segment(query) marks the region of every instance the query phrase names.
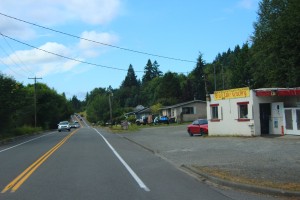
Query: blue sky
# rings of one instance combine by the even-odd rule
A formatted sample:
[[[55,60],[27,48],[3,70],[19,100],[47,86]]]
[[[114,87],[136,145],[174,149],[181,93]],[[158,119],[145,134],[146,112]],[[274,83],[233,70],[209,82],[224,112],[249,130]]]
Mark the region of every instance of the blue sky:
[[[132,64],[138,78],[142,78],[144,68],[149,58],[152,62],[156,60],[160,66],[160,70],[164,73],[168,71],[183,73],[190,72],[194,67],[200,51],[203,55],[203,59],[208,63],[213,61],[217,54],[231,49],[248,41],[254,30],[253,23],[257,20],[258,0],[178,0],[89,0],[85,1],[79,0],[44,0],[40,1],[30,0],[17,1],[13,0],[1,0],[0,11],[0,26],[1,34],[9,37],[0,36],[0,71],[5,74],[26,85],[33,82],[32,77],[43,78],[38,81],[46,84],[60,93],[64,92],[69,99],[74,95],[83,100],[86,94],[97,87],[107,88],[110,84],[113,88],[118,88],[126,76],[128,67]],[[68,36],[22,22],[13,18],[19,19],[55,30],[102,43],[141,52],[191,61],[187,62],[169,59],[126,51],[121,49]],[[71,58],[96,65],[91,65],[63,58],[35,49],[31,46]]]

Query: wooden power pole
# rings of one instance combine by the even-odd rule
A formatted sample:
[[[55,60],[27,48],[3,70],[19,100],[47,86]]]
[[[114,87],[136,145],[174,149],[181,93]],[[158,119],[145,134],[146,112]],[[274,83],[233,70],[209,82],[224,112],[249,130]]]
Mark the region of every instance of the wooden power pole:
[[[37,125],[37,107],[36,92],[36,85],[37,79],[43,79],[41,78],[33,77],[35,78],[27,78],[30,79],[34,79],[34,103],[35,117],[35,129]]]

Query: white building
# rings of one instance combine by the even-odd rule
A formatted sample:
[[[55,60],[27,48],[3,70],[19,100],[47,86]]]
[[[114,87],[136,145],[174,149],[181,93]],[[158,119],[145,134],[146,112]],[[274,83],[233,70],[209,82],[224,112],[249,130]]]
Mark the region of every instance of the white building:
[[[224,135],[229,136],[233,135],[240,136],[258,136],[264,134],[271,134],[280,135],[287,134],[300,135],[300,88],[269,88],[250,90],[247,88],[238,88],[229,90],[217,91],[209,96],[207,103],[207,114],[209,131],[209,135]]]

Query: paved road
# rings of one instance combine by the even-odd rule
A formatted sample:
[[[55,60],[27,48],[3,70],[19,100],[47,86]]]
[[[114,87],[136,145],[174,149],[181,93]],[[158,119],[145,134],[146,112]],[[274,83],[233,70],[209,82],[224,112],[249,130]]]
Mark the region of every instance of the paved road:
[[[85,200],[94,199],[136,199],[140,200],[147,199],[170,199],[174,200],[191,199],[203,199],[207,200],[212,199],[220,200],[233,199],[273,199],[275,198],[265,196],[236,191],[217,189],[200,181],[180,170],[175,166],[138,145],[118,135],[108,133],[103,130],[98,130],[86,126],[71,132],[50,132],[33,138],[29,138],[5,145],[0,146],[0,159],[1,163],[0,168],[0,200],[10,199],[51,200],[56,199],[71,200],[81,199]]]
[[[186,126],[163,126],[165,127],[147,128],[142,128],[139,132],[127,134],[122,134],[122,136],[139,144],[153,151],[157,154],[167,159],[178,167],[184,165],[190,167],[196,166],[201,169],[208,169],[220,172],[225,172],[237,177],[242,177],[254,180],[258,180],[262,183],[270,182],[281,186],[289,184],[292,186],[297,184],[299,189],[300,181],[300,136],[268,137],[189,137],[186,131]]]

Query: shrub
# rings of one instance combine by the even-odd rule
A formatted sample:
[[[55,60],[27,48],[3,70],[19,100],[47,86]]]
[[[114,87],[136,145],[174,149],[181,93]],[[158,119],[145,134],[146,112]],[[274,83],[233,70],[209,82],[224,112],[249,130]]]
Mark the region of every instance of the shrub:
[[[13,132],[13,133],[16,137],[17,136],[23,135],[36,133],[43,130],[42,129],[41,127],[33,127],[26,125],[23,126],[18,128],[16,128]]]

